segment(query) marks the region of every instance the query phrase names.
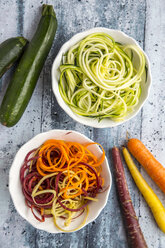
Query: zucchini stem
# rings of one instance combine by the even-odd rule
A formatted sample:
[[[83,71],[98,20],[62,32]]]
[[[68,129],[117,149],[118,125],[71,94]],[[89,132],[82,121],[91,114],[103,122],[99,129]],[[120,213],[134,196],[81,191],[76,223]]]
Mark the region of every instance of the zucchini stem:
[[[55,13],[52,5],[49,5],[43,4],[42,11],[42,16],[51,15],[55,17],[56,17],[56,14]]]

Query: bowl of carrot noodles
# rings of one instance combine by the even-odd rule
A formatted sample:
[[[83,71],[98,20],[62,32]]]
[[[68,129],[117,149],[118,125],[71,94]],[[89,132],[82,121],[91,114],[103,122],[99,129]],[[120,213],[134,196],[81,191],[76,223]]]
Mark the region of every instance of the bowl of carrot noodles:
[[[95,28],[76,34],[62,46],[54,61],[52,68],[52,88],[57,101],[67,114],[75,120],[85,125],[100,128],[114,127],[127,121],[134,117],[140,110],[148,97],[151,84],[151,73],[149,60],[146,54],[139,45],[133,38],[118,30],[100,27]]]
[[[70,130],[51,130],[51,131],[39,134],[22,146],[17,153],[15,157],[9,173],[9,190],[16,209],[21,216],[36,228],[52,233],[67,232],[73,232],[79,230],[96,219],[105,206],[107,202],[111,187],[112,181],[111,174],[105,152],[101,145],[91,140],[84,135],[78,132]]]

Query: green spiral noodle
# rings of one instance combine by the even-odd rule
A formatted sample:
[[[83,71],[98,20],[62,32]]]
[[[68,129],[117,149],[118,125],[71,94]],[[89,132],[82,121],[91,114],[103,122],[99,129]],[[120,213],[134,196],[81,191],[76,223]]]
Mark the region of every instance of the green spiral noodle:
[[[143,53],[136,45],[122,45],[114,41],[114,39],[105,33],[93,33],[75,45],[71,47],[63,57],[62,65],[60,66],[61,76],[60,74],[59,90],[63,99],[75,113],[82,116],[99,118],[97,119],[110,118],[114,120],[121,120],[138,104],[141,91],[141,86],[142,76],[145,71],[145,58]],[[138,66],[134,66],[133,61],[135,57]]]

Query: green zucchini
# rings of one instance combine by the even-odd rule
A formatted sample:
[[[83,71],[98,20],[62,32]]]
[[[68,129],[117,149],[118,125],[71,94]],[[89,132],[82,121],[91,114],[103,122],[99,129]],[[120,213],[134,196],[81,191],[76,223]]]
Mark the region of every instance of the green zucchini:
[[[10,127],[15,125],[19,121],[25,110],[29,102],[34,90],[41,71],[43,67],[44,63],[51,48],[53,42],[57,27],[57,22],[55,13],[51,5],[43,5],[42,14],[38,27],[31,41],[26,48],[24,53],[20,61],[6,92],[0,108],[0,122],[4,125]]]
[[[23,37],[13,37],[15,38],[10,38],[6,40],[2,43],[0,45],[0,79],[6,71],[16,62],[22,53],[26,44],[27,44],[27,40]]]

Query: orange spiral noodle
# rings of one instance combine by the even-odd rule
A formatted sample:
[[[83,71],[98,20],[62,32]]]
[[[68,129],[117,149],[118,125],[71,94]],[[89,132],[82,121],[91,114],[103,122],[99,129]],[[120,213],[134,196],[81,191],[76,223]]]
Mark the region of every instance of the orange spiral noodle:
[[[75,213],[79,211],[80,213],[77,217],[87,209],[87,205],[91,200],[97,201],[96,196],[102,188],[104,184],[104,180],[101,176],[102,167],[105,157],[105,150],[97,143],[93,143],[81,144],[77,142],[73,142],[51,139],[46,141],[38,148],[34,151],[34,161],[33,159],[27,160],[27,155],[21,170],[21,182],[23,186],[23,190],[26,200],[28,206],[31,207],[32,212],[37,219],[44,222],[44,217],[53,216],[55,225],[61,230],[65,230],[57,225],[57,219],[61,218],[65,219],[65,226],[69,225],[70,222],[76,218]],[[102,154],[100,158],[98,158],[87,148],[92,145],[96,145],[100,146],[102,150]],[[40,219],[36,216],[34,209],[41,215]],[[28,168],[28,161],[32,160],[31,161]],[[24,177],[25,171],[27,171],[25,176]]]

